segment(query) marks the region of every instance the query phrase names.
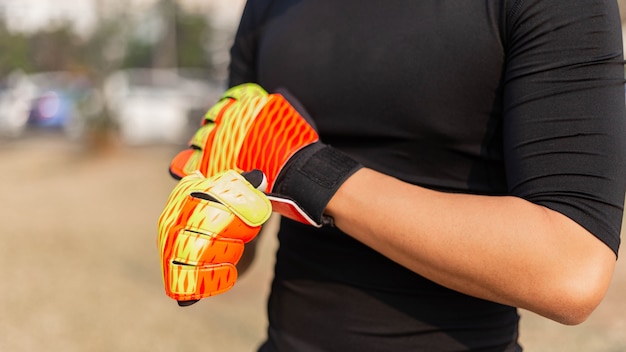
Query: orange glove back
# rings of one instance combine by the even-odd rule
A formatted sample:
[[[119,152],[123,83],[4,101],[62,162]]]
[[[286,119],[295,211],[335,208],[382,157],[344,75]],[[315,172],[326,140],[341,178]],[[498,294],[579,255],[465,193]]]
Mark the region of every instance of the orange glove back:
[[[166,295],[180,302],[193,301],[228,291],[234,284],[237,278],[236,264],[242,256],[244,245],[257,235],[263,223],[267,221],[272,211],[269,200],[240,174],[231,170],[207,179],[199,173],[194,173],[182,179],[171,193],[159,220],[158,246],[161,254],[163,279]]]
[[[181,177],[197,170],[206,175],[212,175],[230,169],[245,171],[256,169],[261,170],[265,173],[268,183],[267,193],[271,193],[278,174],[285,164],[298,150],[319,140],[318,134],[300,113],[280,94],[269,94],[257,84],[243,84],[227,90],[220,101],[206,113],[202,126],[190,142],[192,148],[182,152],[172,162],[170,170],[174,176]]]

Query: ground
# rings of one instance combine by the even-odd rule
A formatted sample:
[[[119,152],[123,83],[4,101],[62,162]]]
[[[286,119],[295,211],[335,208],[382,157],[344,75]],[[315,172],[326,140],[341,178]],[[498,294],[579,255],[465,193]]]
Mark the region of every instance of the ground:
[[[174,182],[167,173],[167,163],[179,147],[155,147],[127,148],[113,140],[102,147],[86,149],[84,144],[70,143],[57,136],[34,135],[18,141],[0,142],[0,159],[3,171],[0,180],[0,276],[2,283],[0,294],[0,351],[124,352],[193,351],[243,352],[254,351],[263,338],[266,322],[264,313],[276,245],[274,216],[260,240],[260,257],[229,293],[206,299],[188,308],[180,308],[163,293],[156,244],[157,219]],[[572,327],[557,324],[527,312],[522,312],[521,341],[527,351],[611,352],[626,351],[626,261],[620,260],[609,294],[586,323]]]

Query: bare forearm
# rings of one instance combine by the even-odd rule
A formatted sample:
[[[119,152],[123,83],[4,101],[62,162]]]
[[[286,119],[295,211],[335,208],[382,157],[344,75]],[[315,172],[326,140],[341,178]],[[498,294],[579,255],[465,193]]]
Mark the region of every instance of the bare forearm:
[[[564,323],[579,323],[599,304],[607,289],[615,262],[615,257],[610,249],[577,224],[559,213],[515,197],[494,197],[441,193],[408,184],[364,168],[350,178],[340,189],[328,205],[327,212],[335,218],[337,226],[352,236],[404,266],[444,286],[478,297],[527,309]]]

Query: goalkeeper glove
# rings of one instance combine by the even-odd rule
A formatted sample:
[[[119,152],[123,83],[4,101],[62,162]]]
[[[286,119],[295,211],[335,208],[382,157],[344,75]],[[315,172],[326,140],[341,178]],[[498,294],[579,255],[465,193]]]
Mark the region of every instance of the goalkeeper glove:
[[[267,176],[268,182],[267,194],[275,211],[292,219],[318,227],[328,223],[332,223],[332,219],[324,215],[326,205],[342,183],[362,166],[357,162],[339,151],[321,142],[311,120],[295,100],[287,94],[270,94],[256,84],[246,83],[227,90],[219,101],[206,114],[201,127],[191,140],[189,149],[183,151],[175,157],[170,166],[170,173],[175,177],[179,178],[198,170],[205,175],[210,176],[228,169],[243,171],[259,169]]]
[[[267,221],[272,212],[271,205],[267,197],[247,180],[261,180],[264,176],[258,171],[247,174],[246,178],[237,172],[231,170],[206,178],[197,172],[183,178],[173,190],[159,219],[158,245],[161,257],[163,281],[167,295],[178,301],[180,305],[188,305],[200,299],[225,292],[233,286],[237,278],[237,271],[235,266],[243,254],[244,244],[253,239],[259,232],[262,224]],[[262,187],[261,182],[255,181],[256,186]]]

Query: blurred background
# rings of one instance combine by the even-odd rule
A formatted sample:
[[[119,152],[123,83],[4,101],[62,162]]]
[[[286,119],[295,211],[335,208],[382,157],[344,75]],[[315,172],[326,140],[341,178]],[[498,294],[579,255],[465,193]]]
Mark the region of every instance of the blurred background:
[[[0,135],[6,139],[21,138],[32,130],[56,130],[72,141],[103,142],[104,134],[113,132],[126,145],[179,143],[198,125],[198,118],[222,91],[229,57],[228,50],[244,2],[239,0],[221,1],[130,0],[126,1],[82,0],[0,0]]]
[[[259,255],[250,269],[229,293],[208,299],[187,308],[180,308],[163,293],[156,243],[157,219],[175,182],[167,173],[168,162],[186,143],[199,124],[203,112],[212,105],[224,89],[230,46],[245,0],[0,0],[0,195],[0,351],[255,351],[265,334],[265,302],[271,280],[277,218],[272,218],[258,239]],[[522,310],[521,340],[527,351],[626,352],[626,262],[620,261],[608,296],[587,322],[573,328],[560,325]],[[626,9],[626,0],[620,0],[622,12]]]

